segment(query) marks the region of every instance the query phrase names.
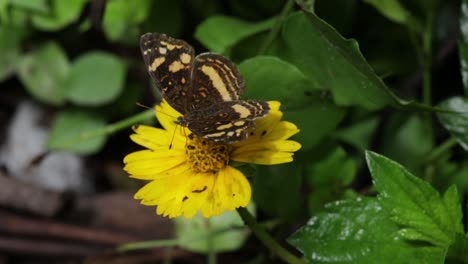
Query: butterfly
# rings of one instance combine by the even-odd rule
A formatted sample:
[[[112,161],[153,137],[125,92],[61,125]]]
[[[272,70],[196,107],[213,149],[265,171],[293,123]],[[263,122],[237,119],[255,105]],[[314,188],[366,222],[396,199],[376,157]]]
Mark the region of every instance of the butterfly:
[[[164,99],[176,110],[183,115],[177,119],[176,123],[182,126],[186,126],[191,132],[200,137],[213,141],[227,144],[241,141],[247,138],[250,132],[255,126],[254,120],[267,115],[270,109],[266,101],[254,100],[241,100],[240,96],[244,89],[244,79],[234,64],[226,58],[218,54],[212,53],[203,53],[195,56],[194,48],[185,41],[173,38],[161,33],[146,33],[140,37],[141,52],[150,75],[155,82]]]

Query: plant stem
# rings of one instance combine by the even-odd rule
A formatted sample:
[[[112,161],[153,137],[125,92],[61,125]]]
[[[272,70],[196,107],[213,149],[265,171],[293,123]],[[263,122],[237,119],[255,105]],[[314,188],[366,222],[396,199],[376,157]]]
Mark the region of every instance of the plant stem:
[[[264,55],[267,50],[271,44],[278,34],[284,21],[285,21],[290,11],[294,5],[295,1],[293,0],[288,0],[284,6],[272,29],[270,31],[267,37],[263,43],[260,47],[258,51],[258,55]]]
[[[224,228],[220,228],[212,230],[207,234],[186,239],[182,241],[178,239],[157,240],[153,240],[140,242],[135,242],[123,244],[116,249],[121,252],[129,251],[133,250],[153,248],[160,247],[167,247],[178,246],[189,243],[196,243],[203,240],[213,240],[217,236],[236,229],[240,230],[244,230],[247,228],[244,226],[232,226]]]
[[[432,47],[433,27],[436,9],[436,0],[434,0],[434,4],[430,7],[427,15],[427,19],[422,37],[423,61],[422,60],[423,82],[423,103],[427,105],[432,105]],[[434,142],[433,128],[432,125],[431,113],[425,113],[424,115],[427,132],[429,133],[429,137],[432,142]]]
[[[210,224],[211,222],[206,219],[205,220],[205,224],[206,222],[208,233],[209,231],[207,238],[208,252],[208,256],[207,263],[210,264],[216,264],[217,262],[217,255],[214,246],[214,239],[216,235],[215,232],[214,233]]]
[[[83,137],[88,136],[88,137],[107,134],[110,134],[125,128],[141,122],[149,120],[154,117],[154,110],[150,109],[133,116],[112,124],[108,125],[101,129],[89,132],[90,133],[84,133],[80,136]]]
[[[149,120],[154,117],[154,110],[150,109],[120,121],[103,127],[92,131],[87,131],[83,132],[78,136],[69,140],[69,141],[60,147],[65,148],[78,144],[83,141],[88,140],[95,137],[111,134],[115,132],[135,124],[138,123]]]
[[[304,262],[299,258],[291,253],[280,245],[270,234],[266,232],[265,228],[263,226],[256,222],[255,218],[250,214],[247,209],[243,208],[238,208],[237,211],[244,222],[252,231],[263,244],[269,249],[271,253],[275,254],[281,259],[287,263],[294,264],[304,264]]]
[[[424,161],[426,164],[430,163],[438,159],[438,158],[449,150],[456,145],[457,145],[457,141],[453,136],[445,141],[436,148],[432,150]]]
[[[166,240],[156,240],[140,242],[130,243],[124,244],[118,247],[116,251],[123,252],[129,251],[133,250],[144,249],[162,247],[169,247],[178,246],[180,242],[176,239],[170,239]]]

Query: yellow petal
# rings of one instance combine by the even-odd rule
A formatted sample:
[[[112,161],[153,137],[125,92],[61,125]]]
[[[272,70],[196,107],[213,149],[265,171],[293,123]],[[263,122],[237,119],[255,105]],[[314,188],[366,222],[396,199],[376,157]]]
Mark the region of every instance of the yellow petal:
[[[293,153],[289,152],[280,152],[267,150],[265,151],[251,151],[241,153],[243,155],[239,154],[234,158],[231,159],[233,160],[246,163],[248,163],[263,165],[272,165],[276,164],[287,163],[293,161]]]
[[[176,217],[182,215],[187,218],[193,217],[200,210],[203,216],[208,217],[220,214],[226,210],[233,210],[238,207],[247,205],[251,197],[251,191],[250,184],[241,172],[231,167],[227,167],[216,174],[210,173],[195,173],[192,171],[186,171],[153,181],[142,188],[135,195],[135,199],[142,199],[141,203],[147,205],[157,205],[156,213],[162,215],[170,217]]]
[[[245,152],[262,151],[266,150],[280,152],[294,152],[300,149],[301,145],[297,142],[292,140],[277,140],[279,141],[263,142],[256,142],[249,145],[245,145],[234,149],[231,153],[231,159],[235,159],[238,156]]]
[[[128,172],[132,177],[142,179],[144,180],[155,179],[162,176],[160,174],[177,166],[186,162],[185,153],[178,151],[173,150],[169,151],[159,152],[154,152],[150,150],[142,150],[127,155],[124,159],[125,166],[124,170]]]
[[[233,144],[234,147],[241,147],[250,145],[255,144],[259,142],[269,142],[277,140],[282,140],[287,139],[300,131],[293,123],[285,121],[280,121],[283,115],[281,111],[279,111],[280,102],[272,101],[269,104],[271,109],[269,113],[266,117],[259,119],[255,121],[256,127],[250,134],[248,139],[237,143]]]
[[[174,131],[175,128],[176,130],[176,123],[175,123],[178,117],[182,116],[182,115],[169,105],[166,100],[163,100],[160,104],[155,107],[156,116],[159,122],[166,130],[170,131]]]

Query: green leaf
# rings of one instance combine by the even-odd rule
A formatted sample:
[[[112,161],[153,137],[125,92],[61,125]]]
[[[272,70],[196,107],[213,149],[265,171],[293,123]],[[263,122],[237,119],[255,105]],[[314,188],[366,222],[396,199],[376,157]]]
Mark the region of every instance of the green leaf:
[[[32,23],[38,28],[42,30],[49,31],[55,31],[61,29],[74,21],[78,19],[78,18],[81,13],[84,6],[88,0],[69,0],[65,1],[59,0],[52,0],[51,3],[51,8],[49,12],[45,14],[37,14],[32,17]]]
[[[178,245],[191,251],[201,253],[233,251],[239,249],[244,243],[250,233],[248,229],[244,228],[240,229],[243,225],[243,223],[236,211],[226,211],[223,214],[209,218],[205,218],[198,214],[191,219],[179,218],[175,218],[175,229],[177,240],[179,241]],[[249,204],[247,208],[251,212],[255,211],[253,204]]]
[[[454,244],[452,244],[447,253],[446,263],[450,263],[467,264],[468,262],[468,235],[466,234],[457,234],[456,239]]]
[[[21,8],[26,9],[29,11],[38,12],[42,12],[44,13],[49,11],[49,7],[47,3],[47,0],[36,0],[32,1],[28,0],[9,0],[7,1],[10,5]]]
[[[387,212],[374,198],[359,198],[354,200],[339,201],[327,205],[324,211],[311,218],[306,225],[302,227],[289,238],[288,242],[300,250],[304,255],[305,260],[309,263],[327,263],[331,264],[362,263],[390,263],[395,264],[412,263],[436,264],[443,263],[445,251],[439,248],[428,246],[421,246],[417,247],[405,242],[398,234],[398,226],[392,222]]]
[[[352,145],[359,150],[362,151],[369,148],[370,143],[378,124],[378,118],[372,117],[367,119],[354,123],[348,127],[336,130],[333,134],[335,138]]]
[[[103,18],[103,30],[107,37],[112,41],[123,40],[123,41],[133,39],[131,43],[138,43],[138,36],[140,33],[137,25],[145,21],[148,16],[151,9],[151,1],[149,0],[130,1],[122,0],[107,1],[105,12]]]
[[[363,0],[373,6],[383,15],[389,19],[397,23],[406,25],[413,29],[418,31],[422,31],[422,23],[415,18],[411,13],[402,6],[398,0]]]
[[[438,162],[442,164],[437,164],[438,171],[442,171],[446,173],[437,177],[440,185],[447,187],[453,184],[457,186],[457,190],[459,191],[460,195],[468,194],[468,161],[465,161],[460,164],[460,162],[450,161],[448,156],[446,159]]]
[[[256,23],[247,22],[233,17],[221,16],[211,16],[202,22],[197,28],[195,32],[195,38],[211,51],[219,53],[226,53],[228,49],[241,40],[247,37],[267,30],[272,27],[275,18]]]
[[[285,46],[279,56],[295,64],[306,76],[316,81],[320,88],[330,90],[336,103],[341,106],[358,105],[368,109],[378,109],[390,104],[396,104],[394,96],[368,64],[360,52],[356,41],[344,39],[338,32],[314,14],[300,12],[292,15],[287,19],[283,27],[282,36]]]
[[[463,82],[465,95],[467,95],[468,97],[468,43],[466,42],[459,42],[459,52],[461,68],[460,67]],[[466,24],[468,28],[468,21]]]
[[[384,124],[383,135],[384,140],[381,145],[382,154],[400,163],[412,172],[416,174],[421,167],[421,160],[424,160],[433,147],[433,142],[428,132],[427,134],[427,127],[421,115],[415,114],[411,115],[407,113],[395,114]]]
[[[346,108],[337,106],[327,97],[325,92],[324,96],[316,96],[316,94],[311,94],[308,98],[308,105],[302,108],[292,109],[284,109],[284,119],[297,125],[301,132],[294,136],[294,139],[301,143],[303,152],[304,151],[308,150],[320,143],[323,139],[331,134],[343,119],[346,112]]]
[[[76,104],[85,105],[100,105],[111,102],[119,95],[123,88],[126,70],[126,64],[119,58],[109,53],[97,52],[91,52],[81,56],[75,61],[71,71],[70,77],[66,83],[68,89],[67,98]]]
[[[329,98],[326,98],[326,93],[317,90],[312,82],[300,71],[295,66],[276,57],[270,56],[258,56],[243,62],[239,65],[239,69],[244,77],[246,86],[246,90],[244,94],[244,98],[253,98],[267,100],[278,100],[283,104],[282,109],[285,113],[285,119],[296,124],[302,132],[295,136],[295,139],[301,142],[303,150],[309,149],[318,143],[326,136],[335,129],[344,116],[345,109],[334,105]]]
[[[104,144],[106,139],[106,134],[97,132],[102,132],[106,124],[102,117],[94,114],[76,110],[68,110],[57,113],[54,119],[48,141],[48,148],[51,150],[64,150],[76,152],[82,154],[93,154],[100,150]]]
[[[280,217],[284,219],[292,219],[300,213],[302,205],[300,193],[302,181],[302,168],[297,164],[290,163],[271,166],[259,166],[257,175],[253,180],[252,184],[253,188],[253,199],[258,207],[269,214]],[[280,193],[284,193],[288,195],[277,195]]]
[[[294,65],[273,56],[259,56],[243,61],[239,66],[239,70],[244,78],[246,88],[243,97],[246,98],[252,98],[266,100],[277,100],[281,102],[284,108],[296,108],[299,106],[303,106],[308,103],[306,99],[310,93],[318,92],[313,83],[300,71]]]
[[[417,241],[424,241],[443,248],[448,248],[455,238],[455,234],[464,232],[461,220],[462,215],[460,202],[455,188],[449,188],[442,199],[438,192],[428,183],[412,175],[399,164],[373,152],[367,151],[366,154],[367,163],[372,176],[375,188],[379,193],[378,198],[383,208],[391,213],[393,221],[404,228],[399,232],[405,239]]]
[[[70,65],[65,53],[57,43],[53,42],[49,42],[40,47],[36,50],[20,59],[17,66],[18,76],[25,87],[34,97],[43,102],[55,105],[59,105],[64,102],[67,86],[64,85],[66,78],[68,78],[70,70]]]
[[[326,203],[343,198],[343,194],[348,186],[353,180],[356,174],[356,165],[353,159],[347,156],[346,152],[340,147],[336,147],[330,154],[315,162],[307,164],[305,168],[305,179],[309,187],[310,191],[308,198],[309,212],[313,213],[322,207]]]
[[[460,145],[468,152],[468,98],[456,97],[452,97],[439,104],[440,107],[458,112],[460,113],[438,113],[438,117],[440,121],[443,125],[457,140]]]
[[[459,52],[461,68],[461,72],[463,80],[465,91],[465,95],[468,95],[468,0],[463,0],[461,4],[460,26],[460,30],[462,34],[462,39],[459,43]]]
[[[30,20],[31,15],[30,14],[27,10],[21,8],[17,8],[12,6],[8,8],[1,14],[2,22],[4,18],[5,24],[6,24],[17,27],[27,30],[29,30]],[[6,0],[1,0],[4,1],[8,1]]]
[[[0,26],[0,82],[8,77],[10,77],[14,73],[16,69],[16,65],[19,60],[20,54],[20,42],[24,34],[24,29],[11,26],[4,26]]]

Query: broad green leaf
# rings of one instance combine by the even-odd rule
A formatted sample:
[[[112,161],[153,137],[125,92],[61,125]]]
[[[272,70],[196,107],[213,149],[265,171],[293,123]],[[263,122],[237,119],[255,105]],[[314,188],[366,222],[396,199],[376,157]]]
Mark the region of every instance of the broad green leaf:
[[[20,28],[31,30],[29,29],[30,21],[30,16],[31,18],[30,12],[24,9],[15,7],[11,6],[13,7],[9,7],[6,11],[5,9],[2,15],[2,22],[4,18],[5,24],[7,24],[16,27],[22,27]]]
[[[284,109],[284,117],[283,119],[291,122],[297,125],[301,132],[294,136],[294,139],[301,143],[303,151],[305,151],[315,146],[332,133],[343,119],[346,112],[346,108],[337,106],[327,97],[325,92],[325,94],[318,96],[314,94],[307,95],[309,104],[303,108],[291,109]]]
[[[234,44],[247,37],[260,32],[265,31],[272,27],[275,19],[271,19],[256,23],[244,21],[237,18],[224,16],[211,16],[201,23],[197,28],[195,32],[195,38],[211,51],[219,53],[226,53]]]
[[[299,5],[301,9],[310,12],[315,12],[316,0],[295,0],[296,4]]]
[[[442,184],[449,185],[456,185],[461,195],[468,194],[468,161],[465,160],[463,163],[446,161],[445,163],[441,164],[437,164],[438,167],[445,165],[443,168],[439,168],[439,171],[445,169],[448,173],[441,175],[435,178],[442,178],[438,180],[444,183]]]
[[[464,91],[466,96],[468,96],[468,43],[466,42],[459,42],[458,47],[460,59],[461,68],[460,69],[464,86]],[[465,26],[468,27],[468,21]]]
[[[399,164],[385,157],[369,151],[366,154],[367,163],[372,176],[375,188],[379,192],[378,199],[384,209],[391,213],[393,221],[403,228],[398,233],[407,240],[424,241],[443,248],[448,248],[455,238],[455,234],[464,232],[461,220],[461,206],[456,189],[454,187],[448,189],[443,197],[428,183],[412,175]]]
[[[438,113],[438,117],[440,121],[443,125],[457,140],[460,145],[468,152],[468,98],[457,97],[453,97],[446,100],[438,106],[461,113]]]
[[[412,29],[419,31],[423,30],[422,29],[422,23],[419,21],[407,10],[400,4],[399,0],[363,0],[373,6],[383,15],[389,19],[397,23],[406,25]]]
[[[175,227],[176,237],[179,242],[178,245],[191,251],[200,253],[233,251],[239,249],[243,244],[247,238],[250,232],[247,228],[241,228],[244,224],[237,212],[233,211],[226,211],[223,214],[209,218],[204,218],[199,214],[190,219],[180,218],[175,218]],[[247,208],[252,214],[255,208],[251,202]]]
[[[378,117],[372,117],[358,122],[353,123],[351,126],[336,130],[333,135],[337,139],[350,144],[359,150],[362,151],[369,148],[373,135],[378,124]]]
[[[20,54],[20,41],[25,30],[15,27],[2,25],[4,26],[0,26],[0,82],[14,73],[16,69],[16,65],[19,60]]]
[[[59,0],[53,0],[49,3],[52,5],[50,11],[44,14],[37,14],[32,17],[32,23],[38,28],[42,30],[49,31],[55,31],[61,29],[71,23],[77,20],[84,6],[88,0],[69,0],[65,1]]]
[[[259,166],[257,175],[254,178],[252,183],[253,187],[253,199],[258,207],[260,209],[268,213],[268,214],[286,219],[292,219],[300,213],[302,208],[301,195],[300,191],[302,184],[302,169],[300,165],[292,163],[285,164],[270,166]]]
[[[433,148],[433,142],[427,130],[426,124],[421,115],[416,114],[410,115],[407,113],[400,113],[392,116],[384,125],[383,141],[380,145],[381,153],[406,167],[409,170],[414,173],[418,173],[421,168],[421,161],[427,157],[427,153]]]
[[[305,167],[305,180],[309,186],[310,192],[308,198],[309,211],[312,213],[320,209],[326,203],[343,198],[343,193],[353,180],[356,174],[356,165],[353,159],[347,156],[346,152],[341,147],[337,147],[328,155],[313,163],[308,163]]]
[[[63,103],[65,99],[66,88],[65,81],[69,76],[70,70],[70,65],[65,53],[57,43],[53,42],[49,42],[21,58],[17,66],[18,76],[25,87],[34,97],[43,102],[55,105],[59,105]]]
[[[461,72],[465,90],[465,95],[468,95],[468,0],[463,0],[461,4],[460,26],[460,30],[462,34],[462,39],[459,43],[459,52],[461,68]]]
[[[138,36],[140,33],[137,27],[137,25],[143,22],[148,16],[151,9],[151,0],[145,0],[131,1],[123,0],[107,1],[105,12],[103,18],[103,30],[107,37],[112,41],[123,40],[129,41],[133,39],[132,43],[138,43]]]
[[[446,263],[468,264],[468,235],[466,234],[457,234],[456,239],[454,244],[452,244],[447,253]]]
[[[443,263],[445,251],[436,247],[411,245],[403,240],[398,234],[398,226],[390,220],[390,215],[374,198],[359,198],[354,200],[345,200],[328,204],[324,210],[309,220],[307,224],[294,233],[287,241],[301,251],[304,255],[305,260],[309,263],[347,264],[356,263],[373,263],[396,264],[411,263],[438,264]]]
[[[279,100],[282,104],[282,109],[285,113],[285,119],[294,123],[298,126],[301,132],[294,137],[301,143],[303,149],[309,149],[318,143],[326,136],[335,129],[344,116],[345,108],[339,107],[333,104],[330,99],[326,97],[326,92],[322,92],[318,91],[312,82],[300,71],[293,65],[278,58],[271,56],[258,56],[243,62],[239,65],[239,69],[244,77],[246,86],[244,98],[253,98],[267,100]]]
[[[282,36],[285,46],[280,55],[284,59],[293,63],[308,77],[316,82],[320,88],[330,90],[336,103],[341,106],[358,105],[368,109],[378,109],[390,104],[396,104],[394,96],[368,64],[360,52],[356,41],[344,39],[339,33],[325,22],[312,13],[299,12],[292,15],[287,19],[283,27]]]
[[[123,88],[125,79],[126,69],[126,63],[119,58],[109,53],[97,52],[91,52],[81,56],[75,61],[71,71],[70,78],[67,80],[66,85],[68,90],[67,94],[67,98],[76,104],[85,105],[100,105],[108,103],[117,98]]]
[[[239,66],[239,70],[244,78],[246,88],[243,97],[246,98],[252,98],[266,100],[279,100],[284,108],[295,108],[306,105],[308,103],[307,99],[309,94],[318,92],[312,81],[307,78],[297,67],[277,57],[271,56],[259,56],[243,61]]]
[[[106,136],[103,130],[106,124],[102,117],[94,114],[76,110],[68,110],[57,113],[53,122],[48,140],[48,148],[51,150],[66,150],[76,152],[82,154],[92,154],[100,150],[104,144],[106,139]]]
[[[25,9],[29,11],[31,11],[39,13],[45,13],[49,11],[49,7],[47,1],[48,0],[33,0],[35,1],[27,0],[7,0],[8,4],[12,5],[13,6]]]
[[[3,21],[8,21],[8,4],[9,6],[8,0],[0,0],[0,20]]]

